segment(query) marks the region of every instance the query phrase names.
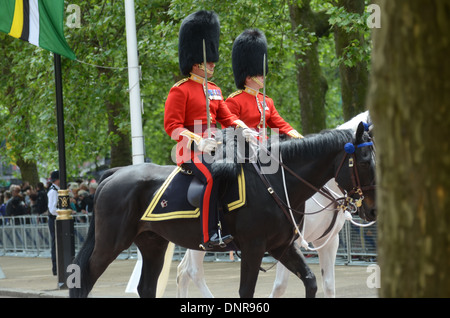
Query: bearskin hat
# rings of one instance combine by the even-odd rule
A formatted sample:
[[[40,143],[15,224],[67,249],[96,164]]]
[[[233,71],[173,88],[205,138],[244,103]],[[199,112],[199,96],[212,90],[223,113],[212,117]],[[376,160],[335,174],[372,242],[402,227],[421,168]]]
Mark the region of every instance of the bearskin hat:
[[[265,35],[259,29],[247,29],[237,37],[233,44],[232,53],[232,65],[236,87],[239,89],[244,89],[245,81],[247,76],[254,76],[263,75],[264,72],[263,67],[263,57],[266,53],[266,74],[268,73],[267,50],[267,41]]]
[[[189,74],[194,64],[200,64],[204,62],[203,53],[203,39],[205,39],[206,52],[207,62],[217,62],[219,59],[219,48],[220,26],[219,20],[217,14],[212,11],[202,10],[191,14],[184,19],[179,30],[179,45],[178,49],[179,57],[179,65],[181,73],[186,76]]]

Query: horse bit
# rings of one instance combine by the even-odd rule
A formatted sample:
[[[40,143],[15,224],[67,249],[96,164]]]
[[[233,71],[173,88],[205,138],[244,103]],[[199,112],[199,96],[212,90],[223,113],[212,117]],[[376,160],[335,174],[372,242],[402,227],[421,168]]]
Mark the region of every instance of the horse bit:
[[[361,186],[360,181],[358,170],[355,165],[356,159],[355,154],[356,148],[362,148],[368,146],[373,146],[373,142],[371,141],[359,144],[355,146],[353,143],[349,143],[345,144],[344,149],[346,153],[343,158],[336,173],[334,177],[336,181],[340,172],[347,157],[350,156],[348,162],[348,166],[351,171],[351,176],[353,187],[353,189],[348,193],[336,182],[341,192],[345,194],[345,198],[346,204],[343,204],[337,207],[341,209],[347,210],[351,213],[355,213],[362,205],[362,201],[364,200],[363,190],[374,190],[375,188],[373,182],[369,185],[365,186]],[[356,193],[360,198],[356,200],[351,197]]]

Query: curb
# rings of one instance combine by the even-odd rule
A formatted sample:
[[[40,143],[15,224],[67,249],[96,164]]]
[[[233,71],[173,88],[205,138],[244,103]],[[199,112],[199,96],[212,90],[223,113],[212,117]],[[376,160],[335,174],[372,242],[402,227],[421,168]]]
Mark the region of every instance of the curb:
[[[0,287],[0,297],[22,298],[69,298],[59,295],[57,295],[45,292],[38,292],[30,290],[8,289],[1,289]]]

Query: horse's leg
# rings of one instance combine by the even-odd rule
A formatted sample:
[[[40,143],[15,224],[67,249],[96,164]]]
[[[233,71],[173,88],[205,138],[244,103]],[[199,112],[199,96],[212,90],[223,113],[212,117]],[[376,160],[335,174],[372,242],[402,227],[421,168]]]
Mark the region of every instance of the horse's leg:
[[[317,285],[315,276],[307,264],[298,244],[295,242],[288,247],[277,248],[279,249],[270,252],[277,259],[289,270],[302,280],[305,287],[306,295],[307,298],[315,297],[317,290]]]
[[[188,294],[188,289],[190,280],[189,273],[190,257],[191,259],[190,253],[191,249],[187,249],[185,254],[179,265],[177,267],[177,275],[176,279],[177,285],[177,298],[187,298]]]
[[[335,234],[334,237],[329,240],[327,244],[318,250],[319,261],[323,280],[323,283],[324,297],[331,298],[335,298],[335,263],[336,255],[339,244],[339,239],[338,234]],[[321,246],[318,243],[317,246]]]
[[[107,268],[117,257],[121,253],[123,249],[117,250],[107,250],[102,248],[101,250],[97,251],[95,249],[89,261],[90,278],[89,280],[92,285],[93,286],[97,280],[104,272]]]
[[[241,251],[242,252],[241,265],[240,281],[239,294],[241,298],[252,298],[254,295],[255,288],[261,264],[261,262],[265,252],[265,246],[260,244],[253,244],[250,246],[242,246]]]
[[[96,282],[106,269],[117,257],[122,251],[130,246],[132,242],[132,234],[128,235],[125,237],[121,237],[120,244],[116,245],[114,242],[117,240],[116,233],[112,230],[113,226],[106,222],[97,222],[96,220],[92,220],[90,226],[85,242],[74,260],[74,264],[79,265],[81,272],[81,286],[78,288],[71,288],[69,292],[70,297],[87,297]],[[96,233],[102,233],[102,240],[96,240]]]
[[[126,247],[122,248],[114,248],[107,244],[94,242],[96,243],[91,255],[82,255],[81,250],[74,263],[80,266],[81,270],[81,288],[74,288],[70,290],[70,297],[79,297],[83,298],[87,297],[98,279],[108,267]],[[84,259],[83,261],[79,261],[78,259]],[[131,243],[127,246],[131,245]]]
[[[158,278],[163,267],[166,250],[169,242],[160,236],[152,232],[143,232],[136,237],[135,242],[139,249],[142,255],[142,269],[139,283],[137,289],[140,297],[145,298],[156,297]]]
[[[288,284],[288,280],[290,272],[288,270],[283,264],[279,263],[277,263],[276,272],[276,277],[273,286],[272,291],[269,297],[272,298],[278,298],[282,296],[285,292]]]
[[[209,289],[207,285],[204,277],[203,264],[203,260],[206,252],[187,249],[185,254],[177,269],[177,297],[182,298],[186,298],[188,295],[188,288],[189,280],[192,280],[197,287],[205,298],[213,298],[213,296]]]

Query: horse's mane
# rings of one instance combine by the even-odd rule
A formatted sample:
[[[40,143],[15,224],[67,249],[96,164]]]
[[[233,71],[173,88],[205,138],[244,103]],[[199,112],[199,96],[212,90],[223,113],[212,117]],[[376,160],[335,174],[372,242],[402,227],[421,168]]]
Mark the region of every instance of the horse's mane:
[[[212,174],[215,179],[230,181],[235,180],[239,174],[241,170],[241,166],[237,157],[237,144],[234,130],[229,128],[219,131],[221,132],[220,139],[220,145],[216,152],[215,160],[212,164],[211,169]]]
[[[311,134],[302,139],[292,139],[285,141],[276,141],[268,146],[268,150],[274,154],[278,154],[278,149],[281,153],[284,162],[301,159],[306,160],[316,158],[323,153],[325,148],[331,151],[337,151],[343,149],[345,143],[353,141],[354,135],[354,130],[349,130],[334,129],[332,130],[325,130],[316,134]],[[237,160],[236,142],[232,143],[237,138],[232,139],[226,138],[226,130],[222,130],[223,135],[222,144],[218,151],[222,151],[222,158],[226,158],[226,160],[218,160],[213,162],[212,167],[212,173],[215,178],[223,180],[233,180],[237,177],[241,170],[241,161]],[[231,153],[235,158],[230,158]],[[231,147],[235,151],[230,151]]]
[[[319,133],[307,135],[302,139],[293,139],[280,142],[279,146],[280,152],[284,161],[287,161],[295,159],[307,159],[316,158],[323,153],[325,148],[331,151],[337,151],[343,149],[345,143],[353,141],[355,131],[347,129],[345,130],[337,129],[325,130]]]

